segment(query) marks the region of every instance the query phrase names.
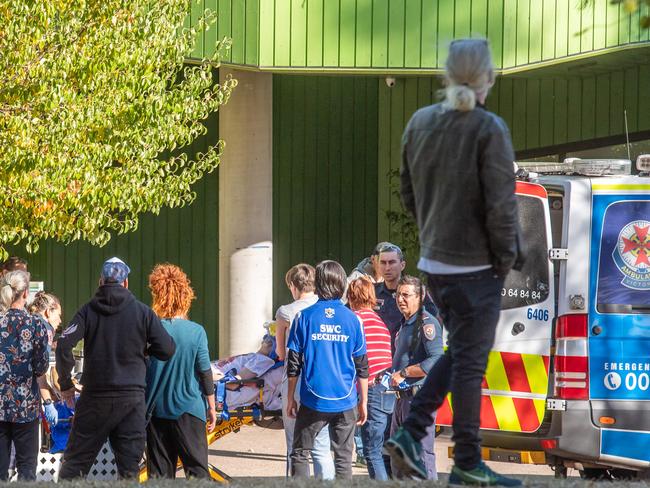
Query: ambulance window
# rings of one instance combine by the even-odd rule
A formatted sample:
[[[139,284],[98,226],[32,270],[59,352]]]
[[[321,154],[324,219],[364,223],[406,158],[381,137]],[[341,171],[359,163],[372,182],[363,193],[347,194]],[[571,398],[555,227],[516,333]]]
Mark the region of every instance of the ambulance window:
[[[502,309],[510,309],[528,306],[534,304],[543,302],[547,299],[549,292],[549,271],[546,221],[544,211],[544,202],[538,198],[522,195],[517,195],[520,227],[526,248],[526,259],[522,271],[513,270],[507,275],[502,293]]]
[[[606,208],[600,238],[599,258],[597,293],[597,310],[601,313],[650,313],[650,232],[650,201],[619,201],[611,204]]]

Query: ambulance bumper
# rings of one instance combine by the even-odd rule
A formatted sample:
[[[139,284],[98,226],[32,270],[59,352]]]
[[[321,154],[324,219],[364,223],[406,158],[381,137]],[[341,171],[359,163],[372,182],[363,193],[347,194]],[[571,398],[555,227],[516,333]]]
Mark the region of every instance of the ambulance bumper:
[[[577,461],[598,463],[600,449],[600,428],[592,423],[590,401],[566,401],[566,410],[560,411],[553,411],[550,429],[544,437],[545,441],[543,445],[547,454],[560,458]],[[548,447],[550,441],[555,447]]]

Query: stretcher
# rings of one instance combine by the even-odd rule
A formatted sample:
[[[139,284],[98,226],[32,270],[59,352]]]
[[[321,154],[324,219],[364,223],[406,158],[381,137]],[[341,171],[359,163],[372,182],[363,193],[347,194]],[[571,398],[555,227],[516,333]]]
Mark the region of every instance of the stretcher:
[[[227,379],[215,385],[218,391],[221,383],[222,386],[254,387],[258,389],[259,393],[255,402],[249,405],[231,409],[227,409],[227,401],[217,401],[217,424],[212,431],[206,430],[206,434],[208,447],[220,439],[231,433],[237,433],[245,425],[257,425],[264,428],[282,428],[281,417],[281,410],[265,410],[264,405],[264,390],[265,382],[264,378],[253,378],[249,379]],[[224,471],[209,463],[208,465],[211,478],[221,483],[228,484],[231,479]],[[143,461],[140,472],[139,481],[144,483],[148,478],[146,461]],[[177,466],[178,471],[184,469],[179,459]]]

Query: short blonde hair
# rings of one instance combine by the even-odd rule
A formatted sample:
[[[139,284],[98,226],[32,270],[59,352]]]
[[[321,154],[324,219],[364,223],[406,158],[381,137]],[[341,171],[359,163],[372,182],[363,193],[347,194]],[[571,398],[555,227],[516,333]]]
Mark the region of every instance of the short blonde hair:
[[[157,315],[161,318],[186,317],[189,311],[192,301],[195,297],[190,280],[181,268],[173,264],[166,263],[156,265],[149,276],[149,285],[152,295],[152,308]]]

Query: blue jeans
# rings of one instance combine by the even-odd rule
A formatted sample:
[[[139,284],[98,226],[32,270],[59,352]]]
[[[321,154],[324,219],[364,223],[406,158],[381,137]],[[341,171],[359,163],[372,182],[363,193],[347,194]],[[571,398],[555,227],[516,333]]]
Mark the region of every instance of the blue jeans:
[[[370,478],[382,481],[389,480],[382,454],[382,449],[384,441],[384,434],[395,404],[395,394],[385,394],[386,388],[380,384],[376,384],[368,387],[367,416],[367,421],[361,428],[361,435],[363,447],[363,453],[367,463],[367,467]]]
[[[453,420],[454,462],[460,468],[466,470],[474,469],[481,460],[479,428],[480,424],[481,384],[486,369],[489,352],[494,342],[496,327],[499,318],[503,278],[496,276],[493,269],[478,272],[455,275],[428,275],[429,287],[449,335],[447,351],[431,369],[422,388],[411,402],[411,412],[402,425],[417,440],[424,438],[432,421],[431,414],[441,406],[448,392],[452,394],[454,413]]]

